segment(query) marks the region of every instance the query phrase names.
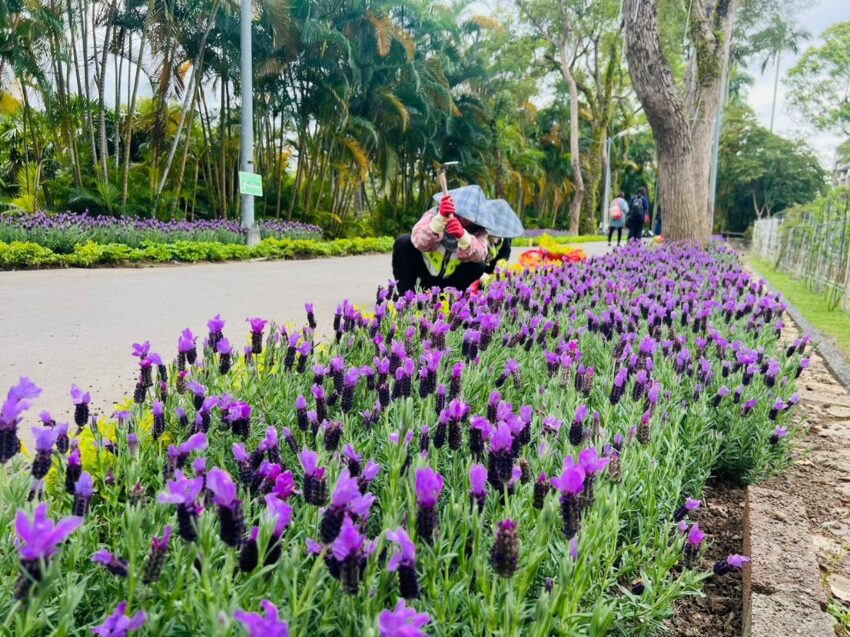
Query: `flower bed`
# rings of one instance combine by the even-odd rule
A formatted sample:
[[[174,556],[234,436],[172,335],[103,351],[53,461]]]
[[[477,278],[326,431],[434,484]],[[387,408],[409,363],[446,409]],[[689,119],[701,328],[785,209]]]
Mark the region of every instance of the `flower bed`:
[[[600,242],[604,242],[607,237],[600,235],[579,235],[581,236],[568,235],[558,231],[545,230],[527,230],[523,236],[513,240],[512,245],[518,247],[533,247],[539,245],[542,240],[561,245]]]
[[[75,246],[71,254],[58,254],[38,244],[15,242],[8,244],[0,242],[0,269],[17,269],[63,267],[92,267],[110,265],[156,263],[245,260],[258,258],[285,259],[352,255],[368,253],[382,253],[391,251],[394,239],[387,237],[322,240],[264,238],[257,246],[249,247],[243,244],[185,241],[161,244],[147,243],[138,248],[120,244],[100,244],[91,242]]]
[[[34,214],[12,214],[0,215],[0,242],[6,243],[19,242],[36,244],[58,254],[72,254],[78,246],[90,243],[110,245],[116,244],[142,249],[145,245],[196,242],[234,244],[245,243],[238,221],[224,220],[171,221],[165,222],[154,219],[143,219],[132,217],[113,217],[71,213],[51,214],[41,212]],[[264,220],[257,223],[262,237],[322,240],[322,229],[315,225],[289,221]]]
[[[188,329],[179,337],[176,364],[168,365],[143,342],[132,349],[140,368],[133,401],[111,419],[90,420],[90,397],[75,387],[71,395],[78,438],[45,413],[29,460],[18,455],[15,428],[39,390],[23,379],[0,411],[0,460],[18,470],[2,471],[0,523],[17,531],[0,538],[0,579],[18,584],[0,600],[5,631],[42,635],[61,623],[69,633],[122,622],[147,634],[233,634],[232,624],[243,624],[250,635],[305,634],[457,635],[653,634],[678,598],[696,591],[709,574],[698,567],[705,536],[689,519],[711,474],[746,482],[766,477],[789,462],[788,412],[796,403],[794,380],[807,365],[805,338],[784,349],[778,344],[783,303],[741,269],[731,252],[666,246],[653,249],[638,245],[583,263],[503,274],[474,296],[421,294],[390,303],[391,290],[380,290],[374,315],[343,303],[336,312],[334,343],[313,344],[314,317],[308,305],[307,326],[277,328],[253,318],[244,350],[224,337],[224,321],[214,317],[202,344]],[[732,555],[713,566],[716,577],[742,566],[748,558]]]

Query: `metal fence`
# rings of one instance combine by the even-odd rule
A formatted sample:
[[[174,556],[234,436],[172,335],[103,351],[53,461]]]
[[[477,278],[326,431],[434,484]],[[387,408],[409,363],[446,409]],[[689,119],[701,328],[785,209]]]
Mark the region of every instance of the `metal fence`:
[[[841,307],[850,311],[850,191],[842,188],[811,204],[791,210],[784,219],[767,219],[756,221],[753,231],[752,249],[757,255],[773,264],[781,271],[804,282],[811,290],[826,296],[829,308]]]

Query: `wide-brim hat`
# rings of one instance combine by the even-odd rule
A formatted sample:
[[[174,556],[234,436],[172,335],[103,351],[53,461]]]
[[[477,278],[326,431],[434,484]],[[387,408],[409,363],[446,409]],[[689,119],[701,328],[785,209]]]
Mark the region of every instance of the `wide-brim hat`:
[[[523,225],[508,203],[501,199],[489,200],[478,185],[469,185],[448,191],[454,201],[457,215],[487,230],[488,234],[502,238],[513,238],[521,236],[524,232]],[[440,191],[433,196],[434,202],[438,205],[444,196]]]

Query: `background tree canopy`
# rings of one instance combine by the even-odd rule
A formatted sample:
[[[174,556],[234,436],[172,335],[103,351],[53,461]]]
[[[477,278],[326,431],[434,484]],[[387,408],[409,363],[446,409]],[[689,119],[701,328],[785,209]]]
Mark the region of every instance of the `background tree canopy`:
[[[656,146],[628,74],[618,0],[595,1],[590,12],[581,0],[523,0],[484,17],[469,0],[443,2],[370,0],[256,0],[253,21],[256,170],[264,176],[265,197],[257,201],[258,215],[319,223],[332,235],[392,234],[407,228],[429,203],[439,161],[462,161],[454,182],[478,182],[490,195],[506,198],[528,225],[593,231],[601,219],[606,161],[612,168],[612,192],[647,187],[654,198],[657,171]],[[0,210],[89,210],[97,214],[171,218],[235,218],[238,214],[239,102],[239,14],[236,0],[6,0],[0,8]],[[774,213],[818,187],[813,156],[798,144],[756,131],[735,140],[729,127],[746,124],[739,116],[726,129],[720,183],[722,217],[731,228],[745,226],[753,215]],[[735,35],[737,57],[776,55],[779,45],[768,36],[775,3],[744,0]],[[678,3],[662,1],[662,45],[678,80],[684,82],[690,58],[687,12]],[[838,82],[832,71],[799,72],[811,80]],[[807,53],[799,64],[809,68],[826,54]],[[836,26],[826,45],[847,35]],[[610,136],[615,136],[610,159],[605,155]]]

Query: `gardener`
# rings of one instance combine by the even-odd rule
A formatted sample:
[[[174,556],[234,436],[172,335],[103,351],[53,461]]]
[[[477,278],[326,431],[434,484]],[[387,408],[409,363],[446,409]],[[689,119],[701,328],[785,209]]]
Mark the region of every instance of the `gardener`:
[[[522,234],[523,226],[505,200],[488,200],[479,186],[466,186],[450,191],[447,195],[435,194],[434,201],[438,206],[427,211],[414,227],[411,234],[399,237],[394,245],[392,261],[394,278],[398,281],[398,293],[414,289],[418,283],[422,289],[452,287],[463,290],[486,273],[493,273],[497,260],[510,257],[510,239]]]

